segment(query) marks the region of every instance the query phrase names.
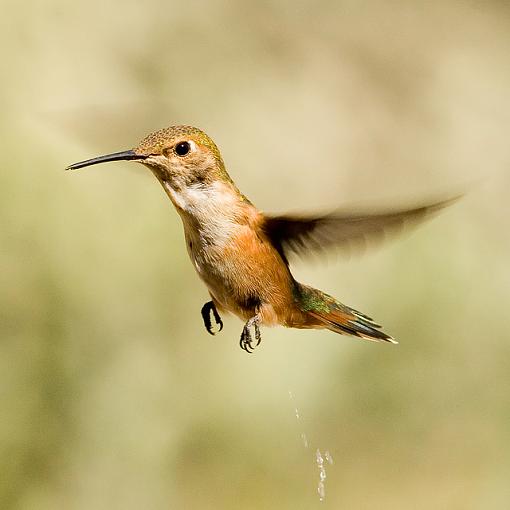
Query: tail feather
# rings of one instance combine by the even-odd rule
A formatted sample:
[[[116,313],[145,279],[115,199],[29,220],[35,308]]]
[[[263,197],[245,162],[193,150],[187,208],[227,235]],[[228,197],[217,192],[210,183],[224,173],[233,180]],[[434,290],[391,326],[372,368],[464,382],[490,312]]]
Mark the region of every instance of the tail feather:
[[[304,312],[312,319],[317,326],[322,326],[336,333],[358,337],[374,341],[383,341],[396,344],[398,343],[395,339],[381,330],[381,326],[375,322],[368,316],[339,302],[334,298],[316,289],[300,284],[297,293],[301,309]]]

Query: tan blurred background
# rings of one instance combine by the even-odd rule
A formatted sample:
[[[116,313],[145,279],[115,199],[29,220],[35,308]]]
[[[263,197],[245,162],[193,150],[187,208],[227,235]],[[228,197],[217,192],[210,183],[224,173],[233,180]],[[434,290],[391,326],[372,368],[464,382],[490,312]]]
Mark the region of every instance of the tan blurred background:
[[[510,504],[509,238],[510,4],[501,1],[481,2],[169,2],[31,0],[2,3],[0,123],[0,509],[94,509],[507,509]],[[178,122],[197,125],[217,140],[233,179],[264,210],[327,210],[342,205],[399,206],[468,188],[465,199],[416,232],[360,259],[294,266],[296,278],[326,290],[379,320],[401,343],[397,347],[377,345],[324,332],[272,329],[263,331],[263,343],[251,357],[237,347],[242,322],[230,317],[221,335],[209,337],[199,314],[207,295],[186,256],[179,217],[152,176],[140,166],[122,162],[64,174],[66,164],[131,147],[149,132]],[[335,464],[326,466],[325,501],[319,502],[316,450],[331,452]]]

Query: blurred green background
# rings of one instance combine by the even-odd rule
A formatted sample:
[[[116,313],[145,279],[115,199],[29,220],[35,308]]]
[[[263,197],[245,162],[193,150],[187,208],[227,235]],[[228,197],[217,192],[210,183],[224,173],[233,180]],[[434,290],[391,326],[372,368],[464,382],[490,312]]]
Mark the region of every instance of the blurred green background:
[[[2,2],[0,125],[0,509],[15,509],[363,509],[507,509],[510,503],[509,238],[510,4],[506,2],[364,2],[350,1],[208,2],[61,0],[10,2]],[[377,345],[325,332],[265,329],[262,344],[251,357],[238,348],[241,321],[228,318],[223,332],[214,338],[205,333],[199,311],[208,296],[187,258],[179,218],[154,178],[143,167],[122,162],[64,174],[66,164],[133,146],[150,131],[178,123],[198,125],[215,139],[238,186],[264,211],[324,211],[343,205],[397,207],[468,188],[468,197],[416,232],[361,258],[293,267],[297,279],[321,288],[374,317],[401,342],[399,346]],[[319,502],[316,450],[331,452],[335,464],[326,464],[325,501]]]

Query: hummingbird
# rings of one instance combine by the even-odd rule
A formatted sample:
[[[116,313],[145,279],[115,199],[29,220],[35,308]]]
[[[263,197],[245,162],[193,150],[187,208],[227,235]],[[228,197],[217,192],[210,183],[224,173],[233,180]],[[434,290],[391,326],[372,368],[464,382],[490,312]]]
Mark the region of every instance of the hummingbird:
[[[326,293],[297,281],[292,275],[289,264],[290,257],[333,247],[346,248],[364,244],[411,223],[417,223],[450,204],[453,200],[444,200],[408,209],[367,213],[340,211],[319,215],[274,215],[263,213],[239,190],[227,171],[219,150],[211,138],[197,127],[178,125],[159,130],[145,137],[136,148],[93,158],[70,165],[65,170],[73,170],[101,163],[117,161],[133,161],[147,166],[160,183],[182,220],[187,251],[199,277],[206,285],[211,299],[202,306],[201,313],[205,329],[212,335],[224,329],[220,313],[232,313],[245,322],[238,345],[249,354],[261,341],[260,326],[277,326],[305,329],[326,329],[339,334],[353,336],[378,342],[397,343],[393,337],[382,331],[382,327],[368,316],[344,304]]]

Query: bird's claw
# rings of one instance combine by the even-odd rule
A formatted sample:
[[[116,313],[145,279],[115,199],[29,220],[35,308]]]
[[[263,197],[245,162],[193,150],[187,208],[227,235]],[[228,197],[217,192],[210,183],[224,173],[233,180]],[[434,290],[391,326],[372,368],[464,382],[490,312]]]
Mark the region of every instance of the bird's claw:
[[[211,320],[211,311],[214,318],[215,322],[218,327],[218,333],[223,329],[223,323],[219,314],[213,301],[209,302],[205,303],[201,310],[202,317],[204,322],[204,325],[209,334],[215,335],[216,331],[213,331]]]
[[[260,318],[256,316],[248,320],[243,329],[240,339],[240,347],[248,353],[252,353],[257,346],[261,343],[261,338],[260,329],[258,325]],[[256,342],[254,346],[252,335],[250,329],[252,326],[254,330]]]

